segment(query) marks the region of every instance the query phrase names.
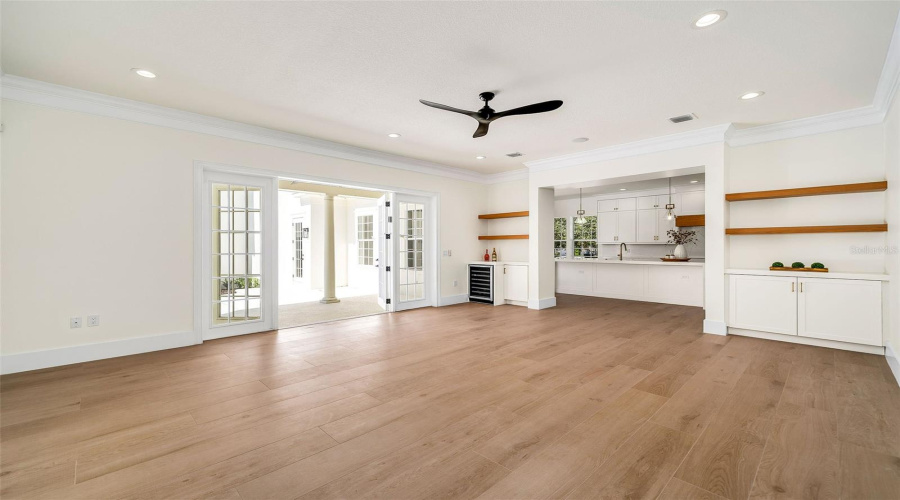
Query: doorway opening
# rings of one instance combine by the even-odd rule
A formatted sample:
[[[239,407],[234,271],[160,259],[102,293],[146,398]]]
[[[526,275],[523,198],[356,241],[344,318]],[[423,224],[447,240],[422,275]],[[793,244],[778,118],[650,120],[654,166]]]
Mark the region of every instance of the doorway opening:
[[[378,210],[391,195],[387,192],[280,179],[278,194],[278,327],[286,328],[387,312],[388,303],[379,290],[379,266],[383,258],[381,250],[387,232],[379,225]]]

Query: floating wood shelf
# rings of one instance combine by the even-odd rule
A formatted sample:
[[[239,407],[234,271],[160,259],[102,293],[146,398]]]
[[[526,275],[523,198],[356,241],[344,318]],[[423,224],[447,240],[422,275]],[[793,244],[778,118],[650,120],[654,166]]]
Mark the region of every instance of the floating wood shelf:
[[[529,239],[529,235],[525,234],[521,235],[494,235],[478,236],[479,240],[501,240],[524,239]]]
[[[887,188],[887,181],[872,182],[800,188],[725,194],[726,201],[742,201],[799,197],[823,195],[859,193],[885,191]]]
[[[480,219],[495,219],[506,218],[525,217],[529,216],[529,211],[519,211],[517,212],[498,213],[486,214],[482,214],[477,217]]]
[[[705,214],[701,214],[699,215],[684,215],[676,216],[676,227],[684,227],[705,226]]]
[[[773,227],[739,228],[732,228],[726,229],[726,235],[748,235],[771,234],[789,234],[812,233],[836,233],[859,232],[886,232],[888,227],[887,224],[865,224],[863,225],[844,225],[822,226]]]

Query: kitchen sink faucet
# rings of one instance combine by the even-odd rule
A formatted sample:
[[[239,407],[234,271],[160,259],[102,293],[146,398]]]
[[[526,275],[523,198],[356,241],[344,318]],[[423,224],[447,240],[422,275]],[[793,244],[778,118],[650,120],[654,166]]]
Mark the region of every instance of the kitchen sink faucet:
[[[620,243],[620,248],[618,256],[620,261],[623,260],[624,251],[628,251],[626,243],[622,242],[624,243]]]

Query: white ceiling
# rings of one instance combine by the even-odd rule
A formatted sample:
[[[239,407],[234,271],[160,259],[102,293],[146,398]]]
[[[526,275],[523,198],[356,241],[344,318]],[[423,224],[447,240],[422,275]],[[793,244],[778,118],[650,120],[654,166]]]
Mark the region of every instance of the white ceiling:
[[[900,2],[302,2],[2,2],[2,71],[15,75],[489,173],[519,169],[524,162],[731,122],[740,127],[771,123],[871,105],[900,6]],[[563,108],[547,114],[504,118],[493,123],[487,137],[472,139],[477,123],[469,117],[421,106],[419,98],[473,110],[481,107],[477,94],[488,89],[499,93],[491,105],[498,111],[551,99],[564,99]],[[691,19],[713,8],[729,11],[726,20],[705,30],[692,28]],[[675,126],[667,117],[696,112],[700,119]],[[129,72],[133,67],[149,68],[160,76],[152,81]],[[742,102],[738,97],[751,89],[768,92],[760,99]],[[503,155],[515,150],[527,155],[514,160]],[[584,136],[591,141],[574,144],[571,139]],[[401,139],[388,139],[390,131],[402,134]]]

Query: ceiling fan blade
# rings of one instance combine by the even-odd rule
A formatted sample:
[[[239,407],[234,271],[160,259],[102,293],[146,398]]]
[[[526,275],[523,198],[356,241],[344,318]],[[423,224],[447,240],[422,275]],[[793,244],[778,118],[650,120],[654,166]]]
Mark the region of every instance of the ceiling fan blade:
[[[448,106],[438,103],[428,101],[420,99],[419,101],[423,104],[435,108],[458,113],[466,115],[478,119],[478,112],[464,110]]]
[[[490,118],[492,120],[507,116],[539,113],[551,111],[557,109],[562,106],[563,101],[559,100],[552,100],[525,106],[497,113]]]
[[[479,120],[479,125],[472,138],[476,138],[484,136],[488,133],[488,130],[490,122],[488,121],[483,121]]]

